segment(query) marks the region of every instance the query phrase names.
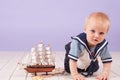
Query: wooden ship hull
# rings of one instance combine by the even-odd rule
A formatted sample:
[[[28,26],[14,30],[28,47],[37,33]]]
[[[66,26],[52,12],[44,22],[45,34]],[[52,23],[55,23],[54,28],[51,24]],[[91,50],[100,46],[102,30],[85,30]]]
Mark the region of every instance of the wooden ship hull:
[[[32,66],[28,66],[25,68],[24,69],[29,73],[35,73],[36,76],[38,72],[46,72],[46,76],[48,73],[48,72],[52,72],[52,70],[56,67],[53,65],[36,65]]]

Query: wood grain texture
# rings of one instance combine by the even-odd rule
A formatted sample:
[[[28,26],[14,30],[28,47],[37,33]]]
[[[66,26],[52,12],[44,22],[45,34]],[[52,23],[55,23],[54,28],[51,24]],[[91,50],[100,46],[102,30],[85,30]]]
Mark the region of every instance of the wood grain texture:
[[[24,57],[25,56],[30,53],[28,52],[14,52],[0,51],[0,80],[32,80],[32,79],[34,76],[34,74],[30,73],[28,73],[17,63],[21,62],[21,61]],[[65,52],[54,52],[55,56],[54,54],[55,58],[55,65],[56,71],[59,71],[57,72],[50,72],[49,75],[45,76],[45,75],[44,71],[43,73],[37,73],[37,76],[44,78],[43,80],[73,80],[70,74],[69,74],[65,72],[60,72],[61,70],[64,71],[64,58]],[[120,64],[120,52],[111,52],[111,54],[113,58],[113,62],[111,67],[110,76],[110,80],[119,80],[120,78],[120,68],[119,70]],[[98,72],[94,73],[95,74],[91,77],[86,78],[86,80],[95,80],[95,77],[101,72],[102,68],[102,64],[100,61],[100,65],[101,67]]]

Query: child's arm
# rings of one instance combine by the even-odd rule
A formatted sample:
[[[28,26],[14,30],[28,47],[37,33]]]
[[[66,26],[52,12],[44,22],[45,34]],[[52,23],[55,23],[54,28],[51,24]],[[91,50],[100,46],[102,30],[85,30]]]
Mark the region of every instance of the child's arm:
[[[111,62],[109,63],[103,63],[103,71],[101,75],[97,76],[97,79],[100,80],[109,80],[109,75],[111,66]]]
[[[69,64],[70,68],[71,74],[74,79],[75,80],[85,80],[84,76],[80,75],[77,70],[77,65],[76,61],[75,61],[71,59],[70,60],[69,62],[70,66]]]

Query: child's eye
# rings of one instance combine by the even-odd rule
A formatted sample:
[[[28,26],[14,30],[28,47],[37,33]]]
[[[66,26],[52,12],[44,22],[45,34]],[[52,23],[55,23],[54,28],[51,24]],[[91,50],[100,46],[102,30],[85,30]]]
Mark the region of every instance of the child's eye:
[[[91,32],[95,33],[95,30],[91,30]]]
[[[105,33],[101,32],[100,31],[100,35],[103,35]]]

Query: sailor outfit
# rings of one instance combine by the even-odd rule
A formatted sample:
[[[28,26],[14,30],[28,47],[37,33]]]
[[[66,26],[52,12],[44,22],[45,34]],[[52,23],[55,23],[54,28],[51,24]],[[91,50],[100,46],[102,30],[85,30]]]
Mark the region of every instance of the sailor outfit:
[[[66,54],[65,58],[64,67],[65,65],[65,70],[68,72],[70,72],[69,67],[69,61],[68,63],[69,59],[71,59],[77,61],[77,65],[78,69],[86,71],[86,68],[87,70],[91,62],[91,60],[96,62],[99,55],[103,63],[105,63],[112,62],[112,58],[110,54],[109,53],[107,45],[108,43],[105,39],[94,48],[95,47],[88,47],[86,38],[86,34],[84,33],[82,33],[80,34],[78,36],[72,37],[72,42],[70,44],[70,50],[68,54]]]

